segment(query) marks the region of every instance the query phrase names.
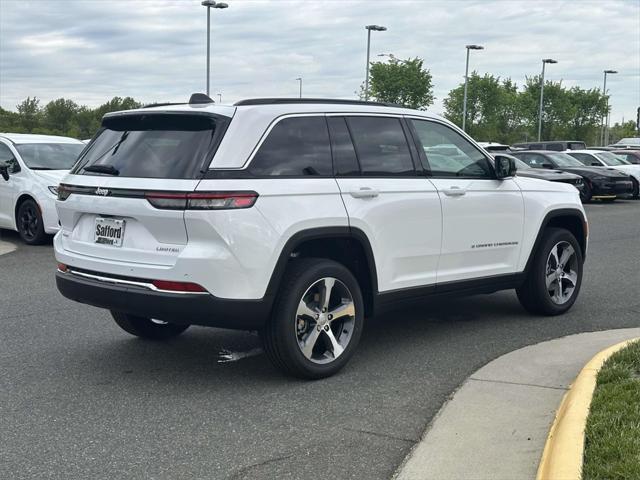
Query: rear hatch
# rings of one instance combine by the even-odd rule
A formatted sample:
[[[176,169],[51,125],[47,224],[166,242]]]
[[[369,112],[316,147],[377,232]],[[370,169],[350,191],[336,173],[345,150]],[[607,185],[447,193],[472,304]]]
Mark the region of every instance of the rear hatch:
[[[62,229],[61,235],[63,248],[70,252],[88,256],[131,263],[172,266],[188,240],[184,219],[184,207],[187,195],[195,190],[214,153],[228,123],[229,118],[207,113],[137,111],[105,116],[100,132],[59,187],[57,207]]]

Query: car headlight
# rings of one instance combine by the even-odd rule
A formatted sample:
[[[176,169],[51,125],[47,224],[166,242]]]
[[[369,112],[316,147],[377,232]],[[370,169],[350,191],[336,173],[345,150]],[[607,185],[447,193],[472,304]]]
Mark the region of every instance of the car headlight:
[[[48,186],[49,191],[56,196],[58,196],[58,187],[56,186]]]

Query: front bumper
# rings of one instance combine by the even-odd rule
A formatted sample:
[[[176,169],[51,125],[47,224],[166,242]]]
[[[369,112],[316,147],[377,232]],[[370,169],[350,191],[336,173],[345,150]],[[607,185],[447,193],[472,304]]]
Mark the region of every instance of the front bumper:
[[[156,319],[178,324],[191,324],[241,330],[260,330],[268,318],[273,300],[269,296],[259,300],[240,300],[220,299],[208,293],[190,293],[155,291],[137,285],[124,283],[114,278],[100,280],[76,274],[71,269],[66,272],[58,270],[56,274],[56,285],[62,295],[72,300],[97,307],[144,317]]]
[[[609,197],[631,195],[633,191],[633,184],[631,180],[626,181],[610,182],[593,182],[593,197]]]

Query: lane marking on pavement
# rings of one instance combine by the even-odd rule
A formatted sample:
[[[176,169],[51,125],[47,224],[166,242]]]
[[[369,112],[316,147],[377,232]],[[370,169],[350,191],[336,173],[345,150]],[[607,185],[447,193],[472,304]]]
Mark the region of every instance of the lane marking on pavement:
[[[217,363],[229,363],[241,360],[242,359],[263,354],[264,352],[262,348],[255,348],[248,351],[240,351],[236,352],[224,349],[220,351],[218,355],[218,359]]]
[[[9,253],[13,252],[16,248],[16,245],[13,244],[2,240],[0,240],[0,256]]]
[[[640,339],[640,337],[616,344],[596,354],[582,369],[561,402],[547,439],[536,477],[537,480],[569,479],[581,479],[582,473],[585,429],[593,394],[596,386],[597,375],[606,360],[615,353],[631,343]]]

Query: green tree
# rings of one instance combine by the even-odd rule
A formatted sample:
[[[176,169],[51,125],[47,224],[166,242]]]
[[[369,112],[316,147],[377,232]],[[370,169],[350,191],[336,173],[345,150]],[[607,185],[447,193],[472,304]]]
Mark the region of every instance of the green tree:
[[[124,98],[116,96],[104,104],[100,105],[96,110],[95,108],[95,114],[98,121],[100,121],[105,114],[111,112],[139,108],[143,105],[131,97],[126,97]]]
[[[58,135],[64,135],[77,136],[79,132],[77,130],[77,123],[75,122],[79,107],[76,103],[69,99],[59,98],[48,103],[44,108],[44,127],[51,133]]]
[[[638,134],[636,122],[633,120],[629,120],[623,123],[616,123],[612,126],[610,126],[609,133],[609,143],[615,143],[623,138],[634,137],[639,136]]]
[[[39,99],[28,97],[25,100],[16,106],[20,119],[20,127],[27,133],[31,133],[39,126],[41,117],[41,110],[39,106]]]
[[[522,120],[519,106],[517,85],[509,79],[501,81],[499,77],[487,74],[481,77],[475,71],[469,76],[467,94],[467,111],[466,130],[471,136],[480,140],[510,143],[518,139]],[[464,82],[457,87],[451,90],[443,102],[446,118],[460,126],[462,122],[464,98]]]
[[[370,97],[378,101],[392,103],[415,109],[424,109],[433,103],[434,98],[432,88],[432,77],[429,70],[423,68],[423,60],[418,58],[403,60],[392,57],[388,63],[382,62],[372,62],[370,68],[370,76],[369,91]]]

